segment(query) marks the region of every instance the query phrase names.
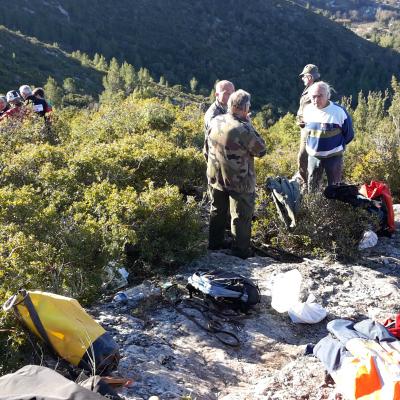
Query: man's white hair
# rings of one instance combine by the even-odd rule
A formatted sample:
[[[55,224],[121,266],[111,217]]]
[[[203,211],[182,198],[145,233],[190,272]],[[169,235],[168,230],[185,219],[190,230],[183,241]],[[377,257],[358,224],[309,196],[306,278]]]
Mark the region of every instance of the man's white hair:
[[[322,88],[325,92],[327,94],[327,98],[330,99],[331,95],[331,89],[330,85],[326,82],[322,81],[320,81],[311,85],[308,91],[308,92],[312,92],[318,88]]]
[[[231,94],[229,98],[228,103],[228,112],[233,113],[233,109],[240,110],[245,110],[248,104],[249,106],[251,97],[249,93],[241,89],[240,89]]]
[[[26,85],[22,85],[21,87],[20,85],[19,91],[21,95],[24,99],[27,97],[32,95],[32,90],[30,86]]]

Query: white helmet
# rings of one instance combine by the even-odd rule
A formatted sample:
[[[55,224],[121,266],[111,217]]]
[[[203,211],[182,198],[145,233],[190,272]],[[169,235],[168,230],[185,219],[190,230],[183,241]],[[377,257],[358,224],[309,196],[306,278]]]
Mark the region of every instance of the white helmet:
[[[16,90],[11,90],[13,91],[9,91],[6,95],[6,98],[7,102],[10,102],[18,100],[20,101],[22,100],[20,95],[18,91]]]

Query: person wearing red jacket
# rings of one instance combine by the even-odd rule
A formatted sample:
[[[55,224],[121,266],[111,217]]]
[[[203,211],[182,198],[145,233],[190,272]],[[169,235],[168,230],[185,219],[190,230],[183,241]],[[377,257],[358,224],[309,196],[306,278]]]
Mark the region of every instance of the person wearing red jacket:
[[[12,90],[7,93],[6,97],[6,101],[9,103],[10,107],[8,110],[1,115],[0,120],[7,119],[5,118],[22,119],[27,113],[27,111],[22,102],[22,98],[20,96],[19,92],[16,90]]]
[[[4,114],[10,109],[10,106],[5,96],[0,96],[0,120]]]

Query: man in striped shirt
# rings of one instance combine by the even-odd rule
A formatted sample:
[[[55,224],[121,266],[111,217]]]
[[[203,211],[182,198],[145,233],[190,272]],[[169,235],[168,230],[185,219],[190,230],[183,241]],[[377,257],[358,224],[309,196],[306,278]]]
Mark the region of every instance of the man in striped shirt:
[[[354,137],[354,133],[351,119],[346,110],[337,104],[330,101],[330,86],[325,82],[317,82],[312,85],[309,90],[309,95],[311,102],[305,107],[303,117],[307,134],[306,148],[308,155],[308,188],[309,192],[315,192],[320,186],[324,171],[326,172],[328,185],[337,184],[341,183],[343,164],[343,155],[346,146]]]

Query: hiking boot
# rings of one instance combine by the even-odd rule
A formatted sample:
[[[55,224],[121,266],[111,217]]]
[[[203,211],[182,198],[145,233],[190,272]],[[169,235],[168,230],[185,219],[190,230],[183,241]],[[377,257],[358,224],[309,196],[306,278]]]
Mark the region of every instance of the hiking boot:
[[[231,244],[232,244],[230,240],[224,240],[222,243],[217,245],[211,244],[208,245],[208,249],[210,250],[214,250],[229,249],[231,248]]]
[[[251,248],[246,249],[248,250],[242,251],[244,250],[234,249],[232,251],[232,255],[236,257],[238,257],[242,259],[246,259],[250,257],[253,257],[254,255],[255,254],[253,249]]]

